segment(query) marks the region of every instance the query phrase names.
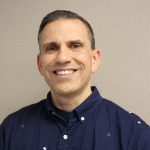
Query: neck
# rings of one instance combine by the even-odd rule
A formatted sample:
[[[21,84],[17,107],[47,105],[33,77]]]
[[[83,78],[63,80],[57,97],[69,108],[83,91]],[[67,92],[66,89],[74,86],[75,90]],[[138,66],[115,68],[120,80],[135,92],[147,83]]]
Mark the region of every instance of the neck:
[[[53,103],[56,107],[67,112],[71,112],[83,102],[92,92],[91,93],[91,89],[90,87],[84,91],[80,92],[82,91],[80,89],[79,92],[74,93],[67,95],[66,95],[60,94],[62,95],[54,94],[51,90],[52,95]]]

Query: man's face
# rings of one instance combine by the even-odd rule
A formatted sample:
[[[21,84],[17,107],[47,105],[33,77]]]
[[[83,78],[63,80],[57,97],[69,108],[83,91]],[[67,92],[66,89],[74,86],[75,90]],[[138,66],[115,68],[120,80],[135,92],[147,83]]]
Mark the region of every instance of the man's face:
[[[90,88],[90,83],[91,73],[95,71],[98,67],[100,58],[100,54],[98,50],[92,50],[87,28],[80,20],[76,19],[60,19],[48,24],[47,24],[41,33],[39,42],[40,48],[40,52],[37,59],[39,71],[43,75],[53,94],[61,96],[68,96],[70,95],[84,92]]]

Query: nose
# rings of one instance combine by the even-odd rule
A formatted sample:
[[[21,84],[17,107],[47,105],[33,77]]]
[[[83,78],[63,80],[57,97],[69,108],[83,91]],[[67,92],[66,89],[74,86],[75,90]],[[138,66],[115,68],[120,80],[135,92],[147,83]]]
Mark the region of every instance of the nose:
[[[62,64],[69,63],[71,61],[70,56],[70,54],[68,48],[64,46],[63,45],[57,53],[56,56],[56,63],[58,64]]]

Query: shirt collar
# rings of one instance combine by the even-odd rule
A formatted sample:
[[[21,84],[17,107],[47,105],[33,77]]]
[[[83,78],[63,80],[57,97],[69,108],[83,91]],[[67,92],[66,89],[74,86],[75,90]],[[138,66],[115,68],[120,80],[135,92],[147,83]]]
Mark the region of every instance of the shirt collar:
[[[90,96],[89,94],[89,97],[74,110],[77,114],[78,117],[81,121],[81,119],[84,115],[85,117],[88,116],[89,113],[94,110],[95,106],[97,106],[97,103],[100,103],[102,101],[102,97],[101,97],[99,92],[97,88],[94,86],[92,87],[91,88],[92,92]],[[48,112],[54,115],[57,115],[54,113],[56,113],[55,109],[52,103],[52,100],[51,93],[50,91],[47,95],[46,103],[44,104],[46,104],[46,108]]]
[[[90,96],[89,94],[89,97],[74,110],[77,112],[77,113],[80,119],[83,115],[84,117],[88,116],[90,112],[94,110],[98,103],[100,103],[102,100],[102,98],[98,90],[94,85],[93,87],[91,87],[92,92]]]

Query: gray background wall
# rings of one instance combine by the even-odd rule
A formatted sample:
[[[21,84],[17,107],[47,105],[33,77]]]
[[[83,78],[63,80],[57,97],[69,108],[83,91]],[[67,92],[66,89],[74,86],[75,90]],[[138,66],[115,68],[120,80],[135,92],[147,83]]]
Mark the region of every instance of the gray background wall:
[[[29,104],[34,103],[46,97],[46,95],[49,90],[42,77],[39,75],[36,64],[36,56],[38,52],[37,35],[39,25],[43,16],[47,14],[47,13],[56,9],[68,9],[77,12],[86,18],[91,24],[95,32],[96,42],[96,47],[101,49],[102,55],[101,65],[98,72],[93,75],[93,82],[100,90],[102,96],[110,99],[124,108],[137,114],[150,124],[150,0],[70,0],[4,0],[0,0],[0,122],[9,114]]]

